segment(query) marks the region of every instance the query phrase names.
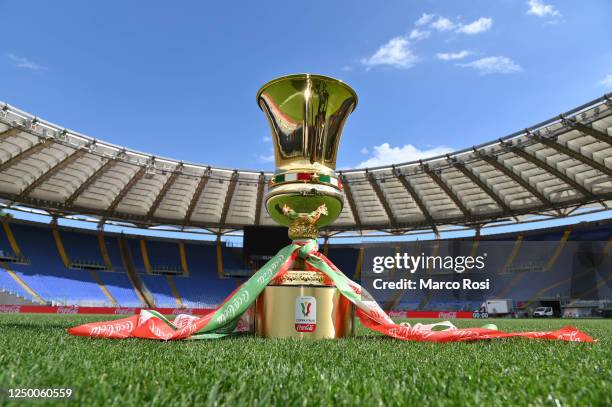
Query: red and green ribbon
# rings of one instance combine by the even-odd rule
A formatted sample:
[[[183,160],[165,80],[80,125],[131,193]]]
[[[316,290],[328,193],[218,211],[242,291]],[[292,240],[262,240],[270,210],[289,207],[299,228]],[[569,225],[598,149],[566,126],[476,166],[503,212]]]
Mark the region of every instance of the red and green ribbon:
[[[331,261],[318,251],[317,240],[296,241],[281,250],[247,281],[230,294],[216,310],[201,318],[184,314],[178,315],[172,322],[155,310],[142,310],[139,315],[112,321],[91,323],[71,328],[67,331],[72,335],[111,338],[118,339],[132,337],[163,340],[202,339],[218,338],[234,333],[241,322],[241,319],[263,290],[273,279],[281,277],[290,269],[297,257],[304,259],[308,269],[322,273],[333,282],[340,293],[356,306],[358,318],[365,327],[398,339],[407,340],[436,342],[467,341],[498,338],[521,337],[583,342],[594,342],[593,338],[573,327],[568,326],[556,331],[506,333],[494,329],[478,328],[457,329],[448,321],[430,325],[395,324],[368,292],[341,272]],[[431,329],[442,325],[448,329],[440,331]]]

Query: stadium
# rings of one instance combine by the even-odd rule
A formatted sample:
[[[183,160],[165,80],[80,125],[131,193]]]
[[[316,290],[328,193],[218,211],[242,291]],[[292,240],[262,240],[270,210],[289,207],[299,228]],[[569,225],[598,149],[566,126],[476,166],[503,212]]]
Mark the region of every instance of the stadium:
[[[206,310],[216,307],[248,273],[248,259],[239,247],[228,245],[220,238],[248,227],[275,225],[261,203],[273,173],[223,169],[156,157],[74,133],[5,104],[2,110],[0,133],[3,161],[0,167],[1,196],[7,209],[44,212],[52,219],[47,226],[4,217],[2,242],[3,266],[2,283],[7,303],[65,306],[191,308]],[[323,230],[323,251],[347,273],[359,280],[368,236],[384,234],[396,236],[433,230],[438,239],[418,241],[428,253],[439,253],[462,240],[471,242],[470,250],[478,252],[478,245],[490,240],[511,240],[510,250],[496,257],[498,264],[488,264],[486,272],[494,276],[495,286],[488,296],[531,305],[552,299],[556,308],[585,309],[590,313],[608,313],[612,308],[610,253],[612,223],[603,221],[525,232],[479,236],[483,228],[548,220],[607,210],[612,190],[612,142],[609,133],[612,123],[612,101],[607,95],[532,127],[474,148],[417,162],[339,173],[347,204],[336,222]],[[397,298],[391,309],[416,310],[467,311],[477,309],[484,298],[472,300],[449,297],[436,298],[423,294],[423,298]],[[159,230],[191,231],[215,236],[211,243],[184,239],[158,239],[130,234],[114,234],[103,231],[106,223]],[[95,232],[57,226],[59,217],[70,217],[97,224]],[[520,249],[526,241],[553,241],[546,254]],[[443,232],[469,228],[474,230],[472,238],[443,239]],[[329,239],[354,234],[364,237],[361,244],[332,244]],[[604,246],[581,249],[566,242],[604,242]],[[570,267],[575,256],[588,256],[583,267]],[[532,264],[542,260],[543,268]]]
[[[196,341],[152,341],[133,337],[124,341],[68,336],[67,330],[77,325],[123,318],[151,309],[170,320],[180,314],[207,316],[271,260],[277,251],[290,242],[286,227],[277,225],[265,203],[273,187],[287,180],[268,168],[252,170],[189,161],[131,149],[129,139],[120,145],[71,129],[71,123],[54,123],[9,102],[0,102],[0,357],[0,401],[11,404],[35,398],[27,389],[69,389],[68,397],[83,405],[585,405],[611,405],[612,261],[612,94],[608,93],[511,133],[481,140],[481,144],[417,160],[378,166],[339,169],[328,181],[341,192],[343,205],[336,221],[319,229],[318,248],[346,277],[368,289],[385,312],[396,322],[427,323],[449,320],[459,328],[477,328],[487,323],[502,331],[552,331],[571,324],[596,339],[596,343],[576,344],[518,338],[479,342],[437,343],[396,341],[367,329],[353,314],[354,335],[336,340],[302,340],[260,337],[252,306],[233,337]],[[56,395],[45,402],[53,404],[67,402]],[[417,278],[422,285],[409,288]]]

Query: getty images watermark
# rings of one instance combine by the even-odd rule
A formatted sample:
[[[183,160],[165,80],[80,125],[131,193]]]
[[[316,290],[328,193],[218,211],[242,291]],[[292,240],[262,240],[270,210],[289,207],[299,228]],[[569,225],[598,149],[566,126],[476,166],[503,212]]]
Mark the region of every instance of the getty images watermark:
[[[423,253],[413,255],[399,252],[392,256],[373,256],[372,261],[371,273],[375,275],[394,271],[394,274],[403,273],[415,274],[419,269],[440,275],[445,272],[460,274],[466,272],[483,270],[486,266],[487,253],[477,256],[427,255]],[[449,290],[453,289],[476,290],[490,290],[490,279],[478,280],[471,278],[463,278],[459,280],[438,280],[431,277],[427,278],[419,277],[417,278],[398,278],[391,280],[380,278],[373,278],[372,287],[376,290]]]
[[[509,288],[530,291],[534,281],[548,281],[552,275],[556,283],[545,294],[551,297],[569,297],[572,292],[584,291],[584,281],[596,281],[612,267],[612,260],[608,254],[611,246],[607,240],[580,241],[562,240],[537,240],[519,239],[512,235],[506,240],[466,239],[455,239],[432,241],[391,242],[365,246],[360,271],[361,285],[379,302],[393,305],[402,302],[407,306],[423,306],[429,301],[444,303],[458,301],[464,304],[482,302],[500,293],[507,293]]]

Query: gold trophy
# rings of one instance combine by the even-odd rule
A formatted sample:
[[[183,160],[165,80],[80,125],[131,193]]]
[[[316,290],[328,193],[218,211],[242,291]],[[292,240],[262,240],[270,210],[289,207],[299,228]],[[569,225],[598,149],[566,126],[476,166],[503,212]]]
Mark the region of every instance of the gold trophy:
[[[289,228],[289,237],[295,241],[302,239],[316,239],[320,228],[331,224],[341,213],[343,205],[342,185],[335,173],[336,159],[339,142],[344,123],[357,104],[357,96],[354,90],[341,81],[326,76],[307,74],[298,74],[277,78],[264,85],[257,94],[257,103],[266,114],[271,128],[275,153],[276,171],[270,182],[268,191],[265,198],[267,211],[276,222]],[[335,338],[352,335],[354,310],[352,305],[321,273],[305,270],[303,264],[298,260],[291,271],[287,272],[280,281],[275,281],[266,287],[256,302],[256,333],[266,337],[321,338]]]

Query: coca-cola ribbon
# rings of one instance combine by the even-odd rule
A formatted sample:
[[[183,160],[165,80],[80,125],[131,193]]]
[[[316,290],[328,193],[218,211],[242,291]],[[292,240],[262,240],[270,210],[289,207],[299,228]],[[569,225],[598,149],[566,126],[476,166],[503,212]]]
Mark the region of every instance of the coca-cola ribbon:
[[[320,272],[333,282],[341,294],[356,306],[356,313],[363,326],[388,336],[403,340],[438,342],[465,341],[514,337],[520,337],[583,342],[594,342],[593,338],[573,327],[567,326],[556,331],[540,332],[522,332],[508,333],[486,328],[470,328],[458,329],[448,321],[427,325],[417,324],[413,326],[407,323],[396,324],[365,289],[350,279],[318,250],[317,240],[310,239],[301,241],[296,241],[282,249],[248,280],[228,296],[217,309],[201,318],[180,313],[172,322],[155,310],[142,310],[139,315],[111,321],[90,323],[67,329],[71,335],[121,339],[131,337],[164,340],[195,339],[206,339],[217,338],[245,330],[241,327],[246,317],[250,317],[249,309],[263,289],[274,279],[279,279],[289,270],[298,256],[304,259],[308,270]]]

